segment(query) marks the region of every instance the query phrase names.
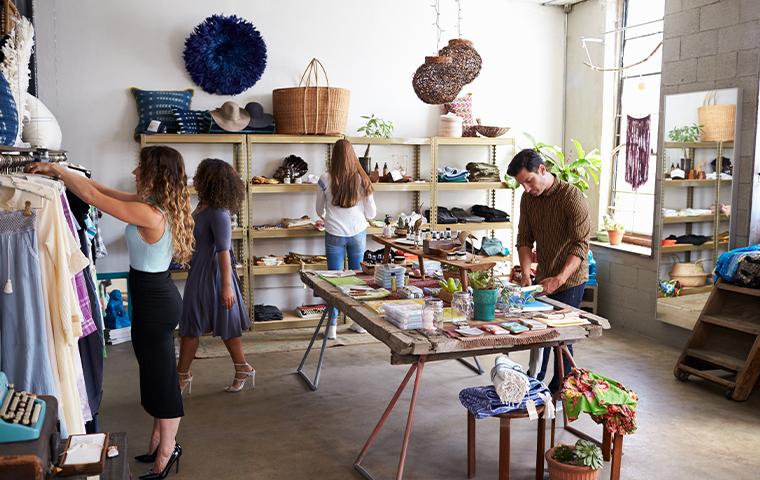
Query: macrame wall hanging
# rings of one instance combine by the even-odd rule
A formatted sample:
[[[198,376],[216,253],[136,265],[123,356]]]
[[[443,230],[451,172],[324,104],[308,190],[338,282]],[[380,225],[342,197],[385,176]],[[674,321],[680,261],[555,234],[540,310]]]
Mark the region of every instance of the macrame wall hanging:
[[[625,174],[625,181],[631,185],[634,191],[648,181],[650,150],[650,114],[642,118],[627,117],[626,151]]]

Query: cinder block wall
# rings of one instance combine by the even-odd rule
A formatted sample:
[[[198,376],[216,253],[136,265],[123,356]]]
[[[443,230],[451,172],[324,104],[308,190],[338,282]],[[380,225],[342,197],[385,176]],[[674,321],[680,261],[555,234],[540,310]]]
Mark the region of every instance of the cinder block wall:
[[[667,0],[665,12],[661,99],[660,112],[664,105],[664,95],[713,89],[739,87],[742,91],[741,144],[739,148],[739,167],[734,178],[738,193],[734,212],[736,225],[736,246],[760,241],[760,161],[755,161],[755,149],[758,89],[760,78],[760,0]],[[598,263],[599,295],[599,309],[602,316],[609,318],[614,327],[636,331],[663,343],[681,347],[685,342],[689,331],[660,322],[656,318],[657,251],[654,257],[645,257],[593,246],[593,251]],[[658,145],[663,145],[662,121],[658,135]],[[658,162],[658,178],[661,177],[662,162]],[[656,212],[662,205],[655,203]]]

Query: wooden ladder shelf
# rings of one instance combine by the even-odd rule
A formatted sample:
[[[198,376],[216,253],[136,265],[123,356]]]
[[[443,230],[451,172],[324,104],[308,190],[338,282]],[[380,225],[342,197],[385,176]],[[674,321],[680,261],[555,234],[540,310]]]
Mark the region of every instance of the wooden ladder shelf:
[[[692,375],[717,384],[725,388],[725,397],[738,401],[744,401],[749,397],[760,376],[760,289],[739,287],[719,280],[714,286],[683,351],[680,356],[674,370],[675,377],[684,382]]]

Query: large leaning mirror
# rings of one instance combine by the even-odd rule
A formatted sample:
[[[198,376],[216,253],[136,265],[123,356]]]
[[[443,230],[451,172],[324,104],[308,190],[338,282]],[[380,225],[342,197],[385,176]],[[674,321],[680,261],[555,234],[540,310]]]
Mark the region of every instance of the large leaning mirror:
[[[655,238],[653,243],[659,243],[658,290],[657,315],[659,320],[689,329],[694,326],[711,290],[711,273],[719,254],[729,249],[733,201],[734,173],[738,171],[736,148],[739,144],[741,97],[736,88],[665,96],[663,139],[660,174],[660,212],[656,212],[659,223],[659,238]]]

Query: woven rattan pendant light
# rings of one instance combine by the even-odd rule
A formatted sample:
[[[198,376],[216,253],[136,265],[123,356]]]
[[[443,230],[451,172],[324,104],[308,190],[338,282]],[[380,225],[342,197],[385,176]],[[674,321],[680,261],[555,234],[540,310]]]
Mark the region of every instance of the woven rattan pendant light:
[[[444,56],[426,56],[424,64],[417,69],[413,77],[412,84],[416,95],[424,102],[428,104],[441,104],[453,101],[459,93],[463,85],[458,82],[458,72],[450,57]]]
[[[465,39],[458,38],[449,40],[448,45],[444,47],[439,51],[439,55],[451,57],[454,66],[457,72],[457,79],[462,86],[469,84],[477,77],[481,69],[482,63],[481,57],[473,47],[473,43]]]

